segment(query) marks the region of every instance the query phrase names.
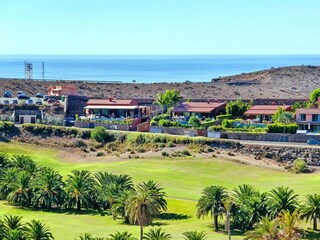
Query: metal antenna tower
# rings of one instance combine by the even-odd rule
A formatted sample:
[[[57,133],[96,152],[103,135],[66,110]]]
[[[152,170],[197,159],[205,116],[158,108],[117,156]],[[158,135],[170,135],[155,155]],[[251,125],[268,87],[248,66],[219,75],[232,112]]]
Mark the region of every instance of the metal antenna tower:
[[[33,74],[33,65],[34,64],[30,63],[25,62],[25,77],[26,81],[27,79],[29,80],[33,78],[32,76]]]
[[[43,61],[42,63],[42,80],[46,79],[45,78],[45,66]]]

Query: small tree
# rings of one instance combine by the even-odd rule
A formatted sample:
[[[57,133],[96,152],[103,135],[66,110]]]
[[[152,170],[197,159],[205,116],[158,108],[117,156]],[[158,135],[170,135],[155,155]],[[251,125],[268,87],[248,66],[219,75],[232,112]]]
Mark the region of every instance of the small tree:
[[[239,99],[235,101],[230,101],[226,106],[226,110],[227,114],[231,114],[233,117],[242,116],[243,116],[244,112],[245,112],[252,106],[249,104],[242,101],[244,100],[241,99]]]
[[[105,128],[101,126],[97,126],[99,127],[95,127],[93,131],[91,133],[91,138],[97,141],[98,142],[106,142],[108,137],[108,135]]]
[[[292,171],[295,173],[302,173],[307,171],[307,167],[308,168],[306,163],[305,160],[301,159],[296,159],[293,164]]]
[[[196,127],[200,126],[200,121],[197,117],[194,116],[190,117],[190,118],[188,122],[188,124],[192,125],[192,126]]]
[[[314,104],[316,104],[318,100],[318,99],[320,96],[320,88],[318,88],[314,90],[310,95],[310,102]]]

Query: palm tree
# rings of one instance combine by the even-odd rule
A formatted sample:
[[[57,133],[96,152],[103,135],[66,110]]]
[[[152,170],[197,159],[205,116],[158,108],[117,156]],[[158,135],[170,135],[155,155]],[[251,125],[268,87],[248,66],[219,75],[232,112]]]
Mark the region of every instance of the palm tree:
[[[156,99],[155,104],[156,104],[162,107],[162,115],[164,112],[164,108],[167,106],[168,102],[164,93],[158,93]]]
[[[84,170],[78,171],[80,170],[72,170],[72,175],[68,175],[68,178],[66,182],[66,192],[68,200],[68,207],[71,207],[76,206],[77,210],[80,211],[82,206],[88,206],[89,198],[90,198],[89,194],[92,190],[94,181],[89,171]]]
[[[218,223],[218,217],[221,212],[222,206],[223,206],[223,202],[227,195],[226,190],[224,187],[220,186],[209,186],[211,187],[207,187],[203,190],[202,195],[198,202],[197,207],[197,217],[199,218],[207,215],[210,213],[214,220],[213,224],[216,232],[219,230]]]
[[[302,238],[301,237],[298,231],[298,223],[300,215],[299,214],[297,210],[296,210],[292,213],[288,210],[283,210],[279,216],[280,222],[280,229],[281,229],[279,234],[281,240],[299,240]]]
[[[53,205],[57,207],[60,207],[63,201],[65,195],[64,188],[65,185],[62,179],[62,176],[56,171],[51,168],[44,168],[37,176],[35,180],[33,185],[35,198],[34,196],[34,203],[35,205],[39,205],[50,209]]]
[[[114,234],[110,234],[108,238],[106,239],[109,240],[137,240],[137,238],[133,237],[132,234],[131,234],[127,232],[117,232]]]
[[[54,238],[51,233],[49,228],[39,220],[32,220],[32,221],[27,223],[26,226],[25,232],[26,232],[27,239],[34,240],[49,240],[54,239]]]
[[[129,218],[131,224],[138,224],[140,227],[140,240],[144,239],[143,238],[143,228],[149,224],[151,224],[154,217],[158,215],[163,210],[163,206],[159,202],[159,200],[156,193],[152,190],[147,189],[140,184],[136,186],[136,190],[131,192],[125,206],[125,213]]]
[[[22,155],[14,155],[12,158],[10,163],[12,166],[25,171],[29,173],[32,176],[34,176],[37,172],[39,170],[38,166],[36,162],[32,160],[30,156]]]
[[[123,218],[125,223],[130,223],[129,218],[126,214],[125,209],[126,204],[129,197],[132,192],[132,190],[130,191],[123,191],[113,202],[111,206],[111,212],[114,219],[115,221],[118,217],[119,216]]]
[[[232,213],[231,215],[231,211],[233,204],[232,199],[229,197],[227,197],[223,202],[223,209],[226,216],[225,230],[227,231],[229,240],[231,240],[231,234],[230,221],[231,217]]]
[[[291,188],[280,186],[282,187],[277,187],[271,190],[269,194],[268,193],[268,197],[267,204],[268,202],[269,212],[274,216],[275,216],[280,213],[281,213],[282,210],[287,210],[291,212],[292,212],[296,209],[297,203],[297,199],[298,195],[294,193],[294,190],[290,189]]]
[[[21,216],[11,215],[6,215],[5,214],[4,219],[1,220],[3,231],[3,239],[10,240],[22,240],[26,239],[24,233],[24,226],[22,222],[22,218]]]
[[[252,229],[254,224],[260,221],[261,217],[266,215],[267,211],[266,206],[266,194],[262,193],[262,194],[257,191],[252,185],[243,184],[234,189],[232,197],[234,204],[233,212],[234,218],[233,217],[234,224],[238,227],[242,229]]]
[[[264,217],[263,217],[260,222],[256,224],[254,230],[246,232],[246,237],[243,239],[248,240],[250,239],[255,240],[279,240],[279,220],[277,219],[273,219],[275,220],[270,219],[268,215]]]
[[[316,194],[312,195],[310,194],[306,196],[306,199],[304,203],[300,208],[301,212],[301,217],[307,221],[312,220],[313,222],[313,230],[317,231],[317,222],[320,217],[320,195]]]
[[[149,232],[147,232],[143,238],[145,240],[168,240],[172,238],[170,234],[168,234],[163,230],[160,228],[156,229],[150,229]]]
[[[20,171],[17,176],[16,181],[11,184],[11,192],[8,194],[7,198],[9,202],[16,204],[20,203],[22,207],[23,206],[29,206],[31,201],[32,194],[32,190],[30,186],[31,184],[31,177],[29,173],[25,171]]]
[[[166,194],[160,184],[154,181],[150,180],[149,181],[140,183],[139,186],[144,189],[147,190],[149,190],[154,196],[154,197],[157,201],[159,206],[161,207],[162,211],[166,211],[167,209],[167,201],[165,200]]]
[[[87,233],[83,234],[82,233],[79,237],[79,240],[95,240],[94,236],[93,238],[91,234]],[[75,240],[77,240],[76,238]]]
[[[205,240],[206,238],[206,234],[203,232],[191,231],[189,231],[182,234],[186,237],[183,239],[188,240]]]
[[[17,180],[17,176],[19,172],[20,171],[16,168],[8,168],[1,174],[0,181],[0,191],[1,199],[6,199],[8,195],[13,189],[13,182],[14,184]]]

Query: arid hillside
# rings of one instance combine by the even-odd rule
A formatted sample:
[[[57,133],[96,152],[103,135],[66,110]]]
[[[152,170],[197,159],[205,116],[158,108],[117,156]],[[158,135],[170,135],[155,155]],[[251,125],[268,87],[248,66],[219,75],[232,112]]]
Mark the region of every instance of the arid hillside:
[[[56,82],[52,81],[35,81],[19,79],[0,79],[0,90],[1,94],[6,90],[10,90],[15,93],[20,90],[24,91],[31,96],[38,92],[46,93],[48,86],[53,85],[76,84],[79,88],[79,93],[90,97],[103,98],[109,97],[120,98],[155,98],[156,94],[167,89],[178,89],[185,98],[196,99],[234,99],[241,98],[245,99],[268,98],[304,99],[308,97],[311,91],[320,86],[320,66],[293,66],[272,69],[212,79],[212,82],[200,83],[193,83],[189,82],[183,83],[155,83],[151,84],[137,83],[94,83],[79,81],[60,81]]]

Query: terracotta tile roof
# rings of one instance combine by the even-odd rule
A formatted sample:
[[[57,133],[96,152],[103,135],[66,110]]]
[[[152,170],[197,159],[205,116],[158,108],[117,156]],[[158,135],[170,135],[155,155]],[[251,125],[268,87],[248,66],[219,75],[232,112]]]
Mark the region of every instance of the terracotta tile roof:
[[[218,103],[214,102],[210,103],[206,102],[185,102],[180,104],[171,111],[176,112],[190,112],[205,113],[209,113],[213,111],[217,108],[222,108],[227,104],[225,103]]]
[[[87,103],[87,105],[95,105],[112,106],[116,105],[123,106],[137,106],[138,104],[135,100],[127,99],[89,99]]]
[[[256,105],[252,107],[249,110],[244,113],[244,115],[248,116],[251,115],[274,115],[278,109],[278,108],[282,108],[285,111],[289,111],[291,110],[291,106],[287,105]]]

